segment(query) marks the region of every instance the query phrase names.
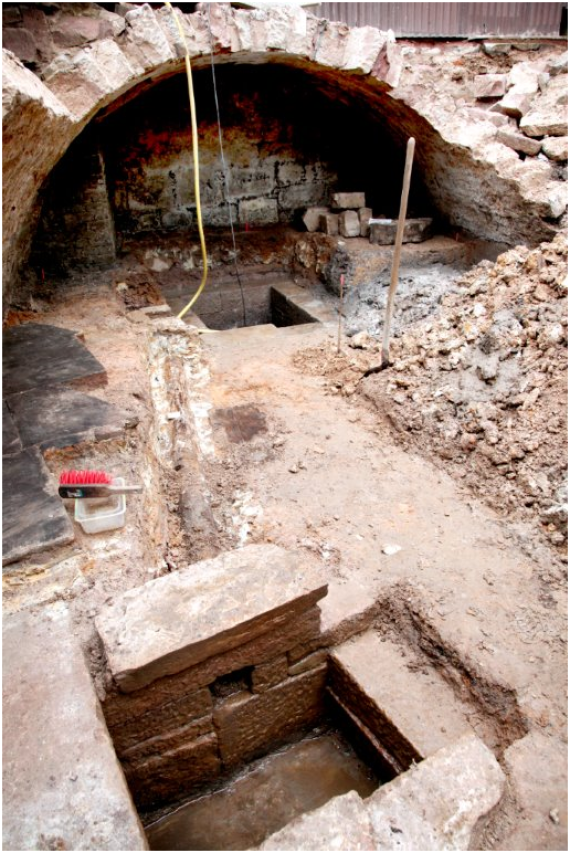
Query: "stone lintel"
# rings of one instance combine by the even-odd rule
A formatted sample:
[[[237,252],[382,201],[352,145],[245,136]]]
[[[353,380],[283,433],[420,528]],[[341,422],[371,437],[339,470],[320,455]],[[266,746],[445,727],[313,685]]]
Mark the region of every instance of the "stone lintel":
[[[320,634],[320,609],[315,605],[300,616],[275,630],[262,635],[243,645],[211,658],[180,673],[159,679],[143,689],[135,692],[123,693],[116,689],[108,692],[104,705],[105,716],[108,724],[113,730],[138,725],[137,719],[153,710],[157,716],[162,716],[162,706],[175,701],[177,697],[188,694],[205,685],[211,684],[217,677],[270,660],[286,652],[297,642],[308,642]]]
[[[184,570],[150,582],[121,596],[97,618],[96,625],[105,647],[109,667],[120,689],[127,693],[144,687],[162,676],[174,674],[250,641],[285,624],[307,610],[326,594],[328,586],[315,576],[311,577],[300,556],[271,545],[252,545],[193,565]]]

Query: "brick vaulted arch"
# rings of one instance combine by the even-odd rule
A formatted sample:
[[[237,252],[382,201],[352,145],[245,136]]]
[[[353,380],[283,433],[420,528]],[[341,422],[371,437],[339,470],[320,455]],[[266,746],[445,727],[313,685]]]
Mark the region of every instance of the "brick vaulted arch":
[[[434,205],[453,224],[486,238],[512,243],[519,241],[536,242],[550,235],[565,208],[565,186],[545,175],[546,164],[532,160],[522,161],[515,152],[495,140],[497,128],[491,122],[460,107],[446,91],[437,94],[417,76],[414,64],[409,62],[393,35],[368,27],[351,27],[318,19],[298,7],[273,7],[266,10],[235,10],[228,4],[206,4],[190,15],[177,10],[197,69],[210,63],[212,49],[216,63],[276,63],[304,70],[341,97],[357,99],[377,114],[381,113],[392,138],[400,145],[409,134],[418,137],[417,163]],[[37,75],[23,66],[11,52],[3,51],[3,95],[4,123],[3,266],[5,299],[18,285],[19,271],[27,258],[37,215],[37,197],[42,184],[74,139],[99,112],[132,97],[153,82],[183,70],[182,49],[176,25],[167,9],[142,5],[130,9],[124,18],[108,12],[102,36],[77,49],[64,49]]]

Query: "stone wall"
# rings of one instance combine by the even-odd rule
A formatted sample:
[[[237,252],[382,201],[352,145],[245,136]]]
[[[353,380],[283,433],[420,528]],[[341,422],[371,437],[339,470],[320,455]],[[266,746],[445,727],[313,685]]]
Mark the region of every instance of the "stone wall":
[[[60,274],[87,267],[107,267],[116,259],[116,241],[114,220],[109,201],[104,162],[96,139],[92,133],[79,138],[51,174],[44,190],[40,218],[32,249],[31,262],[35,267],[51,273]]]
[[[320,611],[316,602],[326,594],[327,587],[304,571],[298,557],[272,545],[250,546],[192,566],[173,575],[153,581],[122,596],[97,618],[97,628],[103,641],[113,681],[103,706],[106,721],[137,806],[144,811],[183,798],[198,788],[314,727],[324,714],[327,651],[304,655],[301,647],[320,635]]]
[[[204,224],[211,227],[229,225],[228,201],[234,223],[241,226],[268,225],[292,220],[296,210],[327,200],[338,179],[338,146],[331,143],[335,120],[310,85],[303,87],[297,75],[270,66],[261,76],[258,69],[221,67],[217,73],[227,184],[224,180],[210,70],[195,73],[199,144],[201,200]],[[125,232],[187,228],[197,224],[187,84],[184,74],[157,85],[154,89],[109,116],[102,124],[105,152],[118,231]]]
[[[396,215],[400,194],[396,172],[377,165],[399,160],[388,134],[361,105],[338,103],[304,72],[270,65],[261,76],[257,68],[221,66],[216,74],[226,169],[224,174],[210,68],[194,73],[199,122],[200,187],[203,224],[209,229],[228,228],[231,219],[238,231],[295,221],[299,226],[305,209],[331,203],[334,190],[363,186],[379,213]],[[45,188],[42,221],[34,246],[33,261],[36,268],[62,270],[90,263],[97,267],[114,255],[114,227],[121,240],[136,234],[188,230],[196,232],[197,220],[186,75],[176,75],[98,120],[95,131],[87,129],[70,148]],[[419,172],[415,172],[410,207],[430,208]]]

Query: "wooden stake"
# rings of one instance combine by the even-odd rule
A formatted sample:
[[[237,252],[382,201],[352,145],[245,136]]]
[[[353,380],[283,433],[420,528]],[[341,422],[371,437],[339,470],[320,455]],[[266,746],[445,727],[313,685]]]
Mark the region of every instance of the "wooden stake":
[[[390,283],[387,301],[383,343],[382,347],[381,368],[387,367],[390,363],[389,345],[390,341],[390,330],[393,312],[395,294],[397,288],[401,253],[407,208],[415,144],[415,138],[410,138],[407,144],[405,166],[398,223],[393,258]]]
[[[340,274],[340,290],[339,307],[338,330],[337,353],[340,353],[341,349],[341,328],[344,291],[345,278],[344,274]]]

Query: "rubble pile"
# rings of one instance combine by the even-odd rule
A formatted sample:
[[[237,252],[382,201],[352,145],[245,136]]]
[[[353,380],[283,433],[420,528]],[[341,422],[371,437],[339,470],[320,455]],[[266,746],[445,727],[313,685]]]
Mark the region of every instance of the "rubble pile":
[[[364,377],[368,368],[380,365],[380,343],[365,332],[350,338],[351,351],[339,354],[330,346],[299,355],[298,364],[323,375],[331,392],[349,396],[362,393],[389,422],[407,447],[429,456],[446,460],[448,472],[462,479],[472,490],[510,518],[536,521],[550,544],[561,551],[567,536],[566,433],[567,345],[567,239],[561,235],[533,250],[521,245],[499,256],[495,264],[484,260],[459,279],[442,300],[439,312],[408,327],[391,344],[392,366]]]
[[[476,76],[474,87],[477,101],[494,101],[491,109],[496,115],[505,116],[512,120],[512,124],[497,129],[497,140],[524,157],[535,157],[546,162],[550,161],[564,165],[568,161],[567,74],[567,53],[555,58],[542,58],[517,64],[506,74],[481,74]],[[567,180],[567,171],[555,173],[554,177],[563,180]]]

